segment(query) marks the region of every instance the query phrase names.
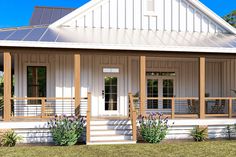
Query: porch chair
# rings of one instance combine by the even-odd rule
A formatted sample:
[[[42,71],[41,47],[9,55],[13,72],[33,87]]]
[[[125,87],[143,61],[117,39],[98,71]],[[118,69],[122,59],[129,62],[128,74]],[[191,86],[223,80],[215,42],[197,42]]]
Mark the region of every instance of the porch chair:
[[[217,113],[215,114],[224,113],[225,106],[226,104],[226,100],[216,100],[214,105],[212,106],[211,107],[211,113]]]
[[[198,101],[193,99],[188,99],[187,101],[188,105],[189,113],[193,113],[194,114],[198,113]]]

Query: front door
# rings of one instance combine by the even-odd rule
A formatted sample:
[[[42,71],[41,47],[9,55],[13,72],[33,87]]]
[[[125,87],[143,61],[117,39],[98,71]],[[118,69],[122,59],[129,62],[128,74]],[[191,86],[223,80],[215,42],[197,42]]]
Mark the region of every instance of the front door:
[[[152,99],[147,101],[147,109],[150,110],[157,110],[163,111],[163,110],[167,111],[171,109],[171,100],[161,99],[164,98],[170,98],[174,96],[174,87],[175,77],[175,73],[166,72],[162,72],[160,73],[150,73],[150,75],[147,75],[147,97],[158,98],[160,99],[156,100],[158,99]]]
[[[122,83],[119,81],[121,81],[120,76],[120,72],[119,68],[103,68],[103,72],[102,79],[100,87],[101,94],[100,99],[99,108],[100,112],[99,115],[102,116],[113,116],[115,117],[121,115],[121,108],[122,100],[120,100],[120,87]]]

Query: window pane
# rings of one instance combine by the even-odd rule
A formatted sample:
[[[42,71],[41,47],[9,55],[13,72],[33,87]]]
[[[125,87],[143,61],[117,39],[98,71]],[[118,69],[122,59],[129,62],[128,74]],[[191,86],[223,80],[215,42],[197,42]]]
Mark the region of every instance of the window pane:
[[[163,80],[163,97],[173,97],[174,95],[173,86],[173,82],[175,82],[171,79],[165,79],[167,80]],[[171,100],[163,100],[163,108],[171,108]]]
[[[105,110],[117,110],[117,77],[105,77]]]
[[[148,79],[147,82],[147,96],[150,97],[157,98],[158,96],[158,80],[156,79]],[[147,103],[147,108],[150,109],[157,109],[158,107],[158,100],[148,100]]]

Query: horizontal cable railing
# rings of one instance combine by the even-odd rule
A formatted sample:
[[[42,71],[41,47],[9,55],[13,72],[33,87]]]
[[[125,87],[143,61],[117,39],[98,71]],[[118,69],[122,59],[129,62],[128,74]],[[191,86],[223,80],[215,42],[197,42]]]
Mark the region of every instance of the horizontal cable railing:
[[[231,118],[235,116],[236,116],[236,98],[232,97],[209,97],[205,98],[206,112],[206,117],[227,117]]]
[[[151,113],[155,113],[159,112],[164,114],[172,118],[182,117],[191,118],[198,118],[199,106],[199,102],[197,97],[165,97],[161,98],[153,97],[147,97],[146,99],[145,106],[146,104],[145,109],[147,114]],[[139,108],[140,108],[140,104],[138,96],[133,98],[135,108],[140,111]]]
[[[4,119],[3,118],[4,106],[4,102],[3,97],[0,97],[0,120]]]
[[[21,98],[13,97],[12,99],[11,97],[12,106],[11,111],[12,109],[12,118],[48,118],[53,117],[56,115],[63,115],[61,114],[70,115],[74,115],[74,98],[54,98],[36,97],[32,98],[34,97]]]
[[[164,114],[172,118],[198,118],[199,116],[200,106],[198,97],[165,97],[161,98],[157,97],[147,97],[146,100],[145,104],[145,108],[146,114],[159,112]],[[234,97],[206,97],[205,100],[205,113],[206,117],[226,117],[231,118],[236,116],[236,98]],[[133,100],[135,108],[139,111],[139,115],[140,113],[140,104],[139,97],[134,97]]]

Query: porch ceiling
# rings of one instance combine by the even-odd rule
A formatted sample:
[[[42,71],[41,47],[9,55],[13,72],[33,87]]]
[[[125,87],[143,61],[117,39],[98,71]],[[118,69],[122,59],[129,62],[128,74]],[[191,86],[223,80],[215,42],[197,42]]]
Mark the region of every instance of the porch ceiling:
[[[19,47],[32,47],[55,48],[95,49],[110,49],[129,50],[164,51],[177,51],[184,52],[188,51],[193,52],[217,52],[236,53],[236,36],[231,34],[224,34],[220,33],[214,34],[210,33],[206,34],[207,33],[187,32],[174,32],[163,31],[141,30],[119,29],[109,29],[87,28],[74,28],[68,27],[52,28],[45,26],[39,26],[35,27],[26,27],[10,29],[4,29],[0,30],[0,46]]]

